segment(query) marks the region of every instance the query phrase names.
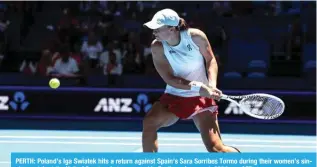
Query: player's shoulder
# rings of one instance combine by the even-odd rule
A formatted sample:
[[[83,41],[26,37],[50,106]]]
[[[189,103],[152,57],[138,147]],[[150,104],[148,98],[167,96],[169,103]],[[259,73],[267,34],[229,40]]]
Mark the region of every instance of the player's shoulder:
[[[162,47],[162,42],[161,42],[156,39],[154,39],[151,44],[151,47]]]
[[[207,40],[207,36],[206,35],[202,30],[195,28],[192,28],[188,29],[190,35],[192,39],[196,44],[199,43],[203,42]]]
[[[159,40],[154,39],[151,44],[151,48],[152,52],[159,52],[163,50],[163,46],[162,42],[158,41]]]
[[[194,37],[205,37],[206,35],[202,30],[195,28],[189,28],[188,30],[191,36]]]

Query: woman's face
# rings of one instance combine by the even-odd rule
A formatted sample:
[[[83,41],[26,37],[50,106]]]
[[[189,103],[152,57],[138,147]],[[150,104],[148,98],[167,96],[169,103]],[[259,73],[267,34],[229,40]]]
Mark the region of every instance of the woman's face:
[[[170,39],[172,35],[173,32],[171,27],[163,26],[163,27],[153,30],[153,34],[158,41],[166,41]]]

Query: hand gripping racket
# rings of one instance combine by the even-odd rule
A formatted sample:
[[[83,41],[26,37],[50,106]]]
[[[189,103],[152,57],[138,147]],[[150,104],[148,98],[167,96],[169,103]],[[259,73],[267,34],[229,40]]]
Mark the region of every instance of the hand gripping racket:
[[[229,101],[235,104],[244,111],[244,113],[252,117],[259,119],[274,119],[282,115],[285,109],[285,105],[283,101],[279,98],[275,96],[267,94],[261,93],[257,93],[253,94],[238,96],[231,96],[223,94],[222,95],[221,99]]]

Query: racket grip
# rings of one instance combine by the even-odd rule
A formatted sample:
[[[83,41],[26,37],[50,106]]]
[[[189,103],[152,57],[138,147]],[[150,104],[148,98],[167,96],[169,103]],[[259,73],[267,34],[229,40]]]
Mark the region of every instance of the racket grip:
[[[228,95],[222,94],[220,99],[228,99],[229,98]]]

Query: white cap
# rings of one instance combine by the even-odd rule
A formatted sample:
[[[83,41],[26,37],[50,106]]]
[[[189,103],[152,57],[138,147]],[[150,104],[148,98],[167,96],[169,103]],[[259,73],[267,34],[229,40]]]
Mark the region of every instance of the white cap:
[[[171,9],[164,9],[159,11],[153,16],[152,20],[144,24],[146,26],[151,29],[156,29],[166,25],[169,26],[178,26],[180,19],[179,15],[173,10]]]

